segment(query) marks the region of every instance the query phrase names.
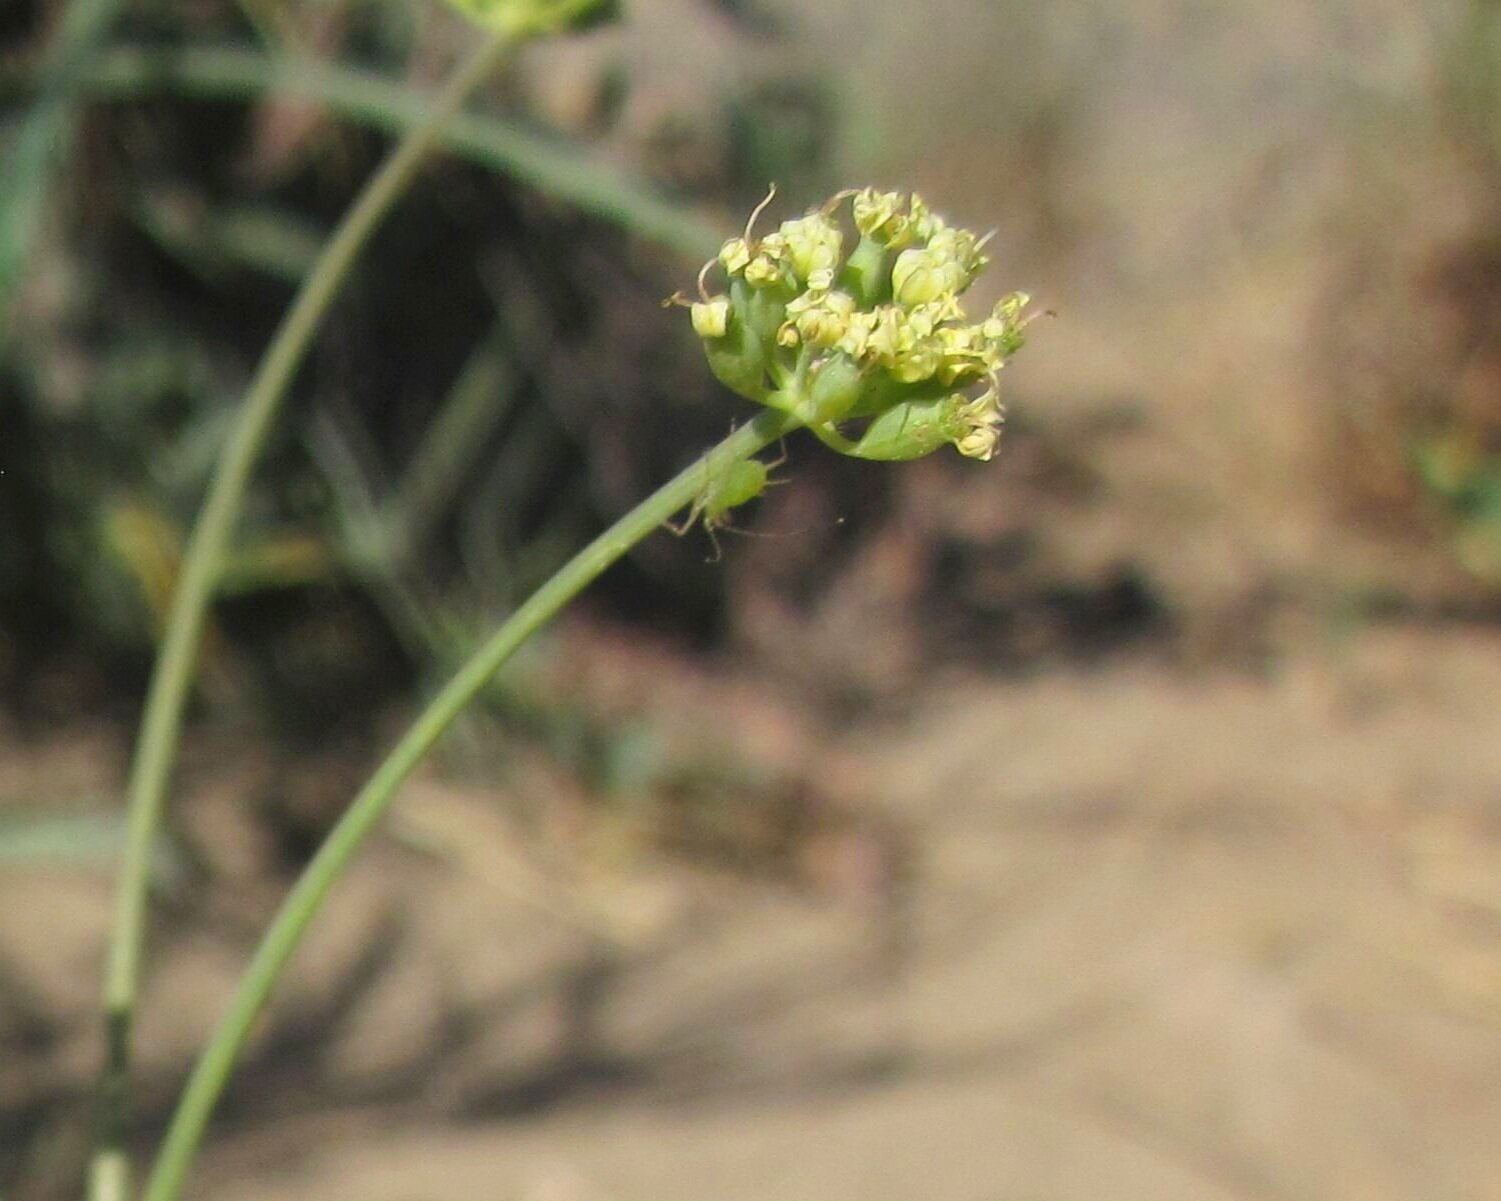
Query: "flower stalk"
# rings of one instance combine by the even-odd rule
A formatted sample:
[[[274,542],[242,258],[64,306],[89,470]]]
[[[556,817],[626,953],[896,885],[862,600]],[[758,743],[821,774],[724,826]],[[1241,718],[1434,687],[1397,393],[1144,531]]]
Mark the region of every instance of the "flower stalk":
[[[454,72],[434,100],[426,118],[407,133],[364,188],[319,257],[263,357],[218,462],[209,491],[190,538],[149,688],[127,789],[127,824],[104,987],[105,1059],[101,1075],[98,1149],[91,1169],[90,1196],[96,1201],[123,1201],[129,1194],[129,1168],[124,1145],[133,1014],[139,989],[148,907],[152,847],[158,832],[208,610],[253,468],[283,399],[322,320],[369,237],[405,189],[437,140],[442,127],[490,72],[516,36],[507,32],[490,35]]]
[[[734,468],[799,426],[796,416],[768,409],[740,428],[617,521],[582,550],[500,626],[419,715],[340,818],[279,909],[240,982],[226,1012],[197,1063],[175,1111],[144,1196],[145,1201],[176,1201],[195,1156],[209,1119],[260,1012],[332,886],[393,801],[400,786],[469,703],[525,641],[627,551],[682,509],[698,503],[709,482],[730,476]]]

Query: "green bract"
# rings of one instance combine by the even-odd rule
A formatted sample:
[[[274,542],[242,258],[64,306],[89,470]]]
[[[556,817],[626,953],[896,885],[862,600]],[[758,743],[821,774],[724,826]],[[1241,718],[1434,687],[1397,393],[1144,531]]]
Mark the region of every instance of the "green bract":
[[[912,459],[950,444],[966,457],[987,460],[996,453],[1003,414],[996,377],[1008,358],[1022,345],[1028,297],[1014,292],[977,323],[971,323],[959,299],[988,261],[983,251],[986,239],[947,224],[917,196],[868,189],[846,192],[757,239],[753,229],[760,205],[743,235],[729,240],[700,273],[701,301],[692,304],[692,321],[716,377],[739,395],[798,416],[828,445],[849,456],[886,460]],[[838,211],[848,198],[857,241],[849,255]],[[704,281],[717,269],[727,277],[726,292],[711,296]]]

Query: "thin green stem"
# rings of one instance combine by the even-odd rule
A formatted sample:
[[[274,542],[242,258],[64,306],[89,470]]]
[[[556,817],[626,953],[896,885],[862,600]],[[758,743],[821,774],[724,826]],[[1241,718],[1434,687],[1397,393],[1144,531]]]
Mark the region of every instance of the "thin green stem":
[[[143,1201],[176,1201],[211,1114],[256,1021],[284,969],[323,902],[361,844],[387,810],[398,789],[461,712],[514,653],[530,637],[620,557],[702,493],[705,484],[799,426],[798,418],[767,408],[622,517],[575,556],[499,627],[437,694],[365,784],[303,872],[264,935],[221,1020],[198,1061],[173,1116]]]
[[[322,253],[264,355],[226,443],[184,556],[181,574],[149,689],[127,791],[128,819],[104,992],[106,1056],[101,1083],[100,1150],[90,1184],[95,1201],[115,1201],[128,1193],[124,1135],[132,1017],[139,987],[148,904],[151,851],[159,826],[207,611],[250,475],[283,398],[322,319],[368,238],[401,194],[436,141],[442,127],[491,70],[513,39],[495,34],[458,67],[434,99],[425,119],[412,127],[361,192]]]
[[[846,455],[856,455],[857,443],[843,437],[832,423],[824,422],[808,427],[820,441],[837,452]]]

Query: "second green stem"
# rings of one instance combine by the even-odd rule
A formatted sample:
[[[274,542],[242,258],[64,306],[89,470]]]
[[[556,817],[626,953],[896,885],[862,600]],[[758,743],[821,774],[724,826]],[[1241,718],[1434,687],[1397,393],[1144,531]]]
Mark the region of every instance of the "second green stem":
[[[91,1192],[97,1201],[114,1201],[128,1193],[123,1145],[131,1022],[139,984],[146,923],[152,845],[157,834],[208,609],[250,475],[284,396],[321,321],[368,238],[404,190],[437,139],[442,127],[486,76],[513,40],[507,35],[490,36],[448,79],[423,121],[400,142],[343,219],[296,298],[260,364],[222,454],[184,556],[180,577],[149,689],[128,786],[128,819],[104,992],[107,1047],[102,1083],[101,1149],[95,1163]]]

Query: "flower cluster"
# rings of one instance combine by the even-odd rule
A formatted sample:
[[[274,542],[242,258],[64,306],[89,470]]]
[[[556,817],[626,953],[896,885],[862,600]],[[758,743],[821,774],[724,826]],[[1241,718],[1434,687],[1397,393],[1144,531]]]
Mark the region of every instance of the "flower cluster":
[[[753,225],[771,196],[753,213],[744,235],[728,240],[700,274],[700,300],[690,304],[692,322],[717,378],[744,397],[795,413],[824,441],[844,454],[873,459],[911,459],[950,444],[967,457],[988,460],[997,450],[1003,413],[996,381],[999,370],[1022,343],[1028,297],[1018,292],[1000,301],[983,321],[970,322],[959,298],[987,263],[983,238],[949,225],[917,196],[868,189],[840,193],[825,204],[757,239]],[[858,240],[846,256],[846,231],[835,216],[847,198]],[[727,278],[727,291],[710,296],[705,282],[717,266]]]

